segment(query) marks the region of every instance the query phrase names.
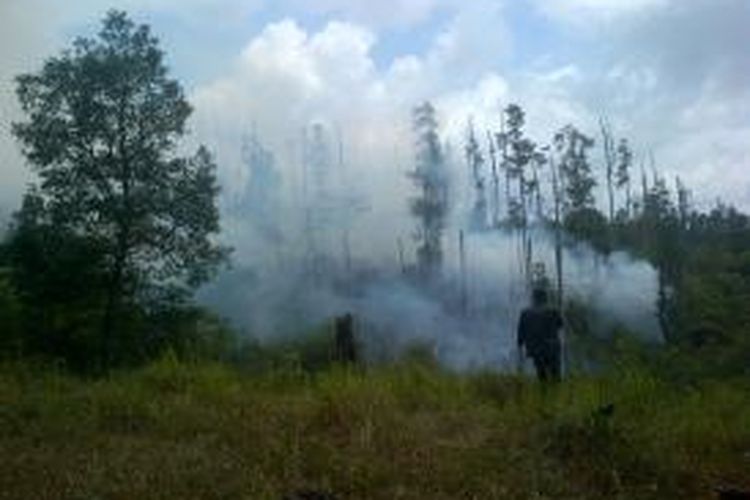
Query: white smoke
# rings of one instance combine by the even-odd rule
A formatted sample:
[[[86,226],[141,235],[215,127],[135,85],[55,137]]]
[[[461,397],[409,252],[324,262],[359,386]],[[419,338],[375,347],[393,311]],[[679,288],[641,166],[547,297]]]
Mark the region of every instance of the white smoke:
[[[285,241],[293,241],[286,250],[278,251],[278,242],[265,240],[266,244],[277,249],[240,254],[242,264],[204,291],[203,299],[252,336],[267,340],[283,336],[303,334],[339,315],[352,312],[358,320],[360,340],[375,351],[387,346],[392,355],[416,344],[431,346],[440,362],[457,369],[508,366],[514,356],[515,330],[520,310],[528,304],[527,280],[523,272],[524,259],[518,234],[505,231],[470,233],[465,236],[465,271],[462,275],[458,244],[459,226],[454,224],[447,228],[443,239],[445,258],[441,280],[431,286],[420,286],[403,268],[414,264],[413,244],[405,234],[401,239],[403,254],[400,259],[394,233],[374,231],[370,234],[361,226],[348,255],[343,248],[318,246],[318,257],[309,255],[303,226],[289,224],[285,229]],[[634,260],[622,252],[604,256],[584,244],[574,244],[563,251],[565,295],[586,305],[599,319],[595,327],[605,335],[618,325],[652,339],[660,337],[656,316],[657,272],[646,262]],[[553,238],[544,229],[531,230],[534,262],[543,264],[551,279],[554,268]],[[334,234],[343,232],[342,226],[333,225],[324,229]],[[410,226],[408,217],[393,226]],[[462,292],[466,297],[466,308],[460,307]],[[252,217],[246,220],[249,233],[252,227]],[[256,249],[265,242],[255,240]]]
[[[458,234],[466,225],[473,192],[461,154],[467,120],[472,115],[483,148],[487,129],[496,129],[500,102],[507,102],[511,90],[501,77],[491,73],[454,92],[439,93],[435,75],[451,74],[446,66],[461,47],[461,38],[449,38],[424,58],[406,57],[394,61],[386,71],[378,69],[369,54],[375,37],[368,31],[346,23],[332,23],[311,36],[290,20],[271,25],[247,47],[234,75],[203,88],[195,96],[197,137],[215,150],[221,170],[224,237],[235,249],[235,268],[202,292],[201,298],[252,336],[267,339],[302,333],[347,311],[356,314],[363,342],[372,346],[385,343],[395,353],[415,343],[431,346],[442,363],[459,369],[505,365],[512,356],[517,316],[529,297],[518,236],[501,232],[466,234],[466,280],[467,311],[461,310],[462,276],[459,266]],[[408,201],[416,193],[406,173],[413,167],[413,143],[409,114],[413,105],[434,96],[452,180],[451,211],[443,238],[444,256],[443,276],[436,286],[418,287],[402,268],[415,264],[414,228]],[[656,272],[648,265],[617,253],[606,259],[580,244],[564,251],[566,295],[583,301],[613,325],[617,323],[655,337]],[[544,136],[578,115],[563,95],[540,92],[528,100],[531,132]],[[534,262],[543,262],[551,275],[554,262],[550,237],[541,229],[533,231]],[[248,141],[274,156],[270,161],[264,153],[248,159]],[[278,185],[265,180],[269,165],[278,175]],[[535,125],[534,116],[543,116],[547,122]]]

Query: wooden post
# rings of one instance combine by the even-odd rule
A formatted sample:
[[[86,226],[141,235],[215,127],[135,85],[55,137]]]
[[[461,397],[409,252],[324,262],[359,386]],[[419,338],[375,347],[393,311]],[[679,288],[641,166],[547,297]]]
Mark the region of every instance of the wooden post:
[[[615,217],[614,198],[613,178],[615,163],[615,147],[611,127],[607,119],[602,115],[599,120],[603,143],[603,148],[606,171],[606,179],[608,196],[609,208],[608,213],[610,222],[613,222]]]
[[[499,178],[495,144],[491,133],[488,129],[487,134],[489,153],[491,160],[491,168],[493,188],[492,195],[492,227],[495,228],[499,225]]]
[[[467,287],[466,264],[464,230],[459,230],[459,255],[460,275],[461,313],[466,316],[468,310],[468,296]]]
[[[402,274],[406,274],[406,267],[405,263],[404,254],[403,242],[401,238],[397,238],[397,243],[399,263],[401,271]]]
[[[344,255],[345,270],[348,275],[351,269],[351,251],[349,239],[349,229],[344,230],[342,237],[342,243]]]
[[[552,177],[554,204],[555,255],[556,291],[556,298],[558,307],[562,308],[563,304],[563,270],[562,247],[561,220],[561,191],[559,181],[557,168],[552,157],[550,157],[550,163],[552,171]]]

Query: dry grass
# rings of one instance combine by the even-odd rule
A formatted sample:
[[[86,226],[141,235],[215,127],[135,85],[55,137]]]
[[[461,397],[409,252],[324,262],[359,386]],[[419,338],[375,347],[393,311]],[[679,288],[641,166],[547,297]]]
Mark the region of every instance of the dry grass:
[[[393,366],[364,373],[333,369],[314,375],[291,371],[248,376],[221,365],[188,365],[166,360],[147,368],[98,381],[84,381],[47,371],[42,373],[20,366],[6,366],[0,374],[0,498],[136,499],[147,498],[278,499],[290,492],[305,489],[333,492],[341,499],[456,498],[711,498],[712,487],[723,483],[750,487],[750,383],[742,381],[678,390],[640,373],[574,380],[546,390],[515,377],[486,374],[459,377],[420,365]],[[595,412],[607,402],[615,404],[612,417]]]

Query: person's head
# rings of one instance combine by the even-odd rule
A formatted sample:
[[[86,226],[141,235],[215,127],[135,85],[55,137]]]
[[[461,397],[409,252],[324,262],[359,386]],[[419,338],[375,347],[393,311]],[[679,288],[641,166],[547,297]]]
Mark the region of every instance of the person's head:
[[[532,302],[534,306],[543,306],[547,304],[548,300],[548,295],[546,290],[542,288],[535,288],[532,292]]]

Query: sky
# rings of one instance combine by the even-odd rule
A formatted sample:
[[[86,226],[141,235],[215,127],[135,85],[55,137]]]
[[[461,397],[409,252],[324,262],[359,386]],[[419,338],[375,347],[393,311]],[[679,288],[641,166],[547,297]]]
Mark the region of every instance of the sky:
[[[10,133],[10,123],[22,119],[14,93],[14,76],[39,69],[44,60],[69,46],[76,36],[92,36],[108,8],[126,9],[136,21],[149,24],[164,46],[171,71],[184,85],[195,108],[191,123],[191,141],[207,144],[216,153],[225,190],[230,191],[243,174],[238,158],[240,131],[254,128],[275,151],[287,149],[300,128],[313,121],[325,122],[342,134],[348,153],[377,173],[410,161],[409,111],[415,104],[428,98],[436,104],[444,137],[461,142],[469,115],[479,127],[498,127],[499,107],[515,101],[527,110],[529,134],[540,143],[549,142],[554,131],[571,122],[596,138],[598,117],[607,116],[617,136],[630,138],[639,161],[652,155],[657,166],[671,177],[679,175],[695,192],[697,202],[707,206],[719,197],[750,210],[750,28],[750,0],[124,0],[109,3],[97,0],[0,0],[0,217],[14,211],[31,176]],[[601,150],[591,156],[596,168],[601,168]]]

